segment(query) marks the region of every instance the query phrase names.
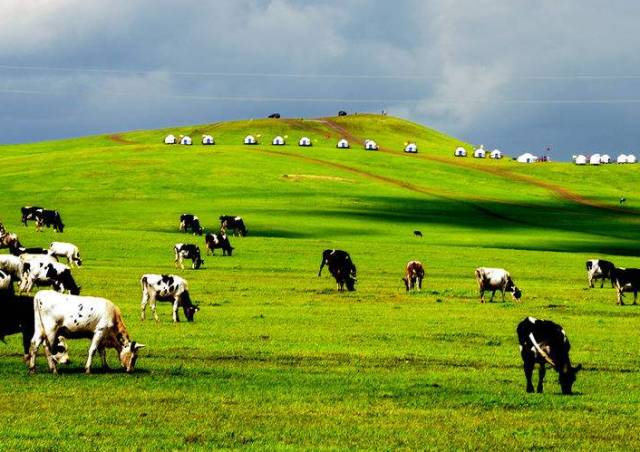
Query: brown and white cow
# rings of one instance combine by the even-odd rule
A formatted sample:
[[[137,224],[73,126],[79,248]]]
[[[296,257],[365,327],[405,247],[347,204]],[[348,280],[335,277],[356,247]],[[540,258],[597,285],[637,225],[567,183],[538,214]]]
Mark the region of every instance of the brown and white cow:
[[[425,271],[423,266],[421,262],[417,261],[411,261],[406,265],[405,275],[402,280],[403,280],[407,292],[412,289],[416,289],[420,291],[422,287],[422,282],[425,275]]]

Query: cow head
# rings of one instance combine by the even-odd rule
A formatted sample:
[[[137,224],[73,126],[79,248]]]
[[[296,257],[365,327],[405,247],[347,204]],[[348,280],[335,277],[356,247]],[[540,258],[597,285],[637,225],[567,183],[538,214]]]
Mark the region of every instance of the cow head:
[[[348,291],[355,291],[355,285],[356,279],[350,275],[345,278],[345,283],[347,287]]]
[[[187,319],[188,322],[193,322],[195,313],[199,311],[199,307],[196,305],[190,305],[188,306],[183,306],[183,310],[184,314]]]
[[[195,269],[199,269],[204,263],[204,261],[201,257],[199,251],[193,260],[192,268]]]
[[[572,386],[576,379],[576,373],[582,369],[582,365],[580,364],[573,368],[570,364],[566,364],[563,368],[559,370],[559,381],[561,388],[563,394],[568,395],[572,395]]]
[[[138,354],[138,351],[146,345],[140,344],[133,341],[123,346],[119,354],[119,357],[122,365],[125,369],[127,373],[131,373],[134,369]]]
[[[522,292],[514,285],[512,288],[512,295],[515,301],[520,301],[521,299]]]

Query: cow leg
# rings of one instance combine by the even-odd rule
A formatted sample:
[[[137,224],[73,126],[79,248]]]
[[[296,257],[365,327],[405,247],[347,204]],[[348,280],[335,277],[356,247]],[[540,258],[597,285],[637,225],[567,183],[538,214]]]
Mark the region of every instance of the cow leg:
[[[174,300],[173,307],[173,314],[172,312],[174,322],[179,322],[178,307],[179,309],[179,300],[180,300],[179,296],[176,296]]]
[[[546,367],[544,363],[540,364],[539,372],[539,376],[537,388],[537,393],[542,393],[543,391],[543,382],[546,372]]]
[[[637,300],[638,290],[636,289],[634,289],[634,300],[633,305],[636,305],[637,304]]]
[[[593,276],[591,272],[588,275],[588,279],[589,287],[592,288],[594,287],[593,278]]]
[[[156,297],[154,296],[150,301],[152,313],[154,318],[155,322],[159,322],[159,318],[157,314],[156,307]]]
[[[35,334],[34,337],[31,341],[29,351],[29,372],[34,373],[36,369],[36,360],[37,352],[40,347],[44,341],[44,336],[35,337]]]
[[[481,303],[484,303],[485,302],[484,295],[484,289],[480,288],[480,299]]]
[[[601,288],[603,288],[605,280],[605,279],[603,276],[601,279]]]
[[[622,290],[619,288],[617,292],[617,304],[620,305],[624,305],[623,298]]]
[[[105,370],[109,369],[106,356],[106,347],[102,346],[98,349],[101,359],[102,363],[102,369]]]
[[[534,388],[532,382],[532,377],[535,364],[534,360],[524,356],[523,352],[523,360],[524,364],[523,366],[526,379],[527,382],[526,387],[526,393],[534,393]]]
[[[492,290],[492,294],[489,302],[491,303],[493,302],[496,290]]]
[[[148,303],[149,299],[146,289],[144,291],[143,289],[143,294],[141,304],[141,320],[144,321],[146,316],[146,307]]]
[[[85,365],[85,373],[90,374],[91,372],[91,368],[93,356],[98,349],[103,337],[104,333],[104,329],[98,329],[94,334],[88,352],[88,356],[87,361]]]
[[[418,291],[421,291],[422,287],[422,278],[418,278]]]

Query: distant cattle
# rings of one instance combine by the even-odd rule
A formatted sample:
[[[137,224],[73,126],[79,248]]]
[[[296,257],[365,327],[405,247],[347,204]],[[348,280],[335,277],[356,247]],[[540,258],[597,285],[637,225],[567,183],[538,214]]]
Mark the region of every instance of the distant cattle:
[[[336,281],[338,290],[340,291],[344,290],[345,284],[349,291],[355,291],[356,273],[356,267],[348,253],[341,250],[332,250],[328,249],[323,251],[322,260],[318,274],[319,277],[325,264]]]
[[[187,321],[192,322],[194,319],[194,314],[200,309],[195,305],[193,305],[190,296],[187,282],[181,277],[174,275],[144,274],[140,280],[142,288],[141,319],[145,321],[145,313],[147,304],[151,303],[151,308],[155,321],[160,321],[156,312],[156,301],[169,301],[173,302],[173,322],[179,322],[178,307],[182,306]]]
[[[90,338],[91,342],[85,367],[85,372],[90,374],[93,356],[97,351],[101,356],[103,368],[107,368],[106,353],[106,348],[115,348],[122,366],[129,373],[133,371],[136,363],[138,352],[144,345],[131,341],[127,330],[122,318],[119,308],[107,299],[95,297],[67,295],[48,290],[38,292],[34,298],[34,333],[31,341],[29,353],[29,372],[35,372],[36,355],[39,348],[44,344],[49,367],[53,373],[57,373],[57,363],[51,356],[51,345],[57,343],[59,337],[74,338]]]
[[[45,210],[41,207],[35,206],[25,206],[21,208],[21,212],[22,216],[21,220],[24,226],[28,226],[28,221],[36,221],[36,213]]]
[[[215,249],[222,249],[224,257],[226,255],[231,256],[234,248],[231,245],[226,233],[225,234],[223,229],[219,234],[209,233],[205,234],[205,245],[207,250],[207,254],[215,255]]]
[[[68,291],[73,295],[79,295],[81,289],[76,283],[71,274],[70,268],[63,264],[56,262],[51,262],[44,260],[32,259],[23,263],[22,272],[23,272],[20,287],[20,292],[30,292],[34,285],[41,286],[52,286],[56,291],[61,292]]]
[[[278,119],[282,116],[278,113],[273,113],[269,115],[268,114],[268,118],[274,119]]]
[[[572,386],[576,379],[576,374],[583,366],[572,367],[569,356],[570,344],[565,332],[561,326],[548,320],[541,320],[531,317],[527,317],[517,326],[517,334],[527,382],[525,390],[529,393],[534,392],[532,377],[535,364],[539,364],[539,376],[537,390],[538,394],[543,392],[543,381],[545,376],[547,363],[558,372],[561,389],[563,394],[572,394]]]
[[[203,229],[201,225],[198,217],[192,214],[182,214],[180,217],[180,223],[179,227],[180,231],[185,232],[191,231],[194,235],[202,235]]]
[[[176,266],[180,266],[180,268],[184,269],[183,259],[188,259],[192,260],[192,269],[199,269],[204,262],[201,257],[200,249],[197,245],[191,244],[187,244],[179,243],[174,246],[175,258],[174,262]]]
[[[69,265],[72,266],[80,267],[82,264],[78,247],[74,244],[62,242],[52,242],[49,247],[48,254],[57,257],[65,257],[67,260]]]
[[[410,261],[407,265],[405,271],[405,275],[402,279],[405,285],[407,292],[412,289],[417,289],[419,292],[422,288],[422,283],[425,275],[425,271],[423,266],[421,262],[417,261]]]
[[[598,259],[591,259],[586,262],[586,266],[589,286],[592,288],[594,287],[594,283],[597,279],[601,279],[601,288],[602,288],[606,279],[610,279],[612,287],[614,287],[614,284],[612,276],[612,272],[615,266],[612,262],[606,260]]]
[[[52,227],[57,232],[62,233],[64,229],[64,225],[61,219],[61,217],[58,211],[54,210],[43,209],[35,211],[36,229],[38,231],[42,231],[42,228],[46,226],[47,228]]]
[[[634,300],[633,305],[637,304],[637,297],[640,286],[640,269],[634,268],[614,268],[611,273],[614,284],[617,294],[617,304],[624,305],[623,298],[623,292],[634,292]]]
[[[221,228],[228,230],[232,230],[233,235],[246,236],[248,232],[242,217],[238,216],[223,215],[219,217],[221,224]]]
[[[422,238],[423,236],[422,232],[418,230],[414,230],[413,233],[415,237],[419,237]]]
[[[338,116],[347,116],[347,112],[343,110],[341,110],[338,112]]]
[[[510,292],[516,302],[521,300],[521,291],[516,287],[511,278],[509,272],[503,269],[497,268],[488,268],[480,267],[475,270],[475,276],[480,292],[481,302],[484,303],[484,291],[492,291],[490,302],[492,302],[496,291],[501,291],[502,295],[502,300],[504,303],[504,296],[505,292]]]

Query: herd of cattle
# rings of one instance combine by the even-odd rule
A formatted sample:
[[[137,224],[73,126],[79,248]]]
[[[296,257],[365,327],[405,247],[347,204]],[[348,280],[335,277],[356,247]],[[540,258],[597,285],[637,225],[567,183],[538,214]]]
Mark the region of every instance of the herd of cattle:
[[[0,248],[9,248],[9,254],[0,254],[0,300],[7,313],[0,320],[0,340],[9,334],[22,333],[24,354],[30,371],[34,371],[37,352],[43,344],[50,371],[57,373],[57,365],[69,361],[66,338],[90,338],[91,343],[85,369],[88,374],[91,370],[92,359],[96,351],[100,354],[103,367],[107,367],[106,348],[115,348],[124,370],[131,372],[134,368],[138,352],[144,345],[131,340],[117,306],[105,298],[78,295],[81,289],[73,279],[71,268],[83,265],[78,247],[66,242],[52,242],[48,248],[26,248],[19,242],[17,234],[8,232],[0,223]],[[550,321],[526,317],[516,328],[529,392],[533,392],[532,375],[535,364],[540,364],[537,392],[542,392],[546,363],[558,372],[562,392],[570,395],[575,377],[581,366],[572,367],[569,357],[569,341],[562,327]],[[199,309],[191,300],[187,281],[176,275],[144,274],[140,280],[142,292],[141,319],[145,320],[146,306],[150,305],[154,320],[159,320],[156,308],[156,301],[171,301],[173,322],[179,322],[179,307],[191,323]],[[633,292],[635,305],[640,284],[640,269],[617,268],[613,263],[599,258],[586,262],[588,282],[590,287],[600,278],[602,288],[607,278],[616,289],[618,304],[623,304],[623,292]],[[338,290],[354,291],[357,280],[356,266],[348,252],[335,249],[323,251],[318,277],[326,265],[336,282]],[[507,291],[515,301],[520,301],[522,295],[506,269],[481,267],[474,270],[482,304],[486,290],[492,292],[491,302],[497,291],[501,292],[503,301]],[[204,234],[207,254],[214,254],[215,249],[222,249],[224,255],[231,256],[233,249],[226,233],[230,230],[235,235],[246,236],[248,231],[241,216],[220,216],[220,232]],[[44,225],[62,233],[65,227],[58,211],[26,205],[22,210],[22,222],[26,227],[29,221],[35,221],[37,230],[42,231]],[[204,263],[199,246],[189,243],[179,243],[174,246],[176,267],[184,268],[184,259],[192,260],[192,269],[199,269]],[[421,290],[426,271],[420,261],[412,260],[406,266],[403,281],[406,291]],[[179,230],[201,236],[205,231],[196,215],[185,213],[180,216]],[[34,297],[27,295],[35,286],[50,286],[55,290],[39,290]],[[67,259],[67,265],[59,262],[60,257]],[[13,287],[13,282],[18,282],[18,294]]]

